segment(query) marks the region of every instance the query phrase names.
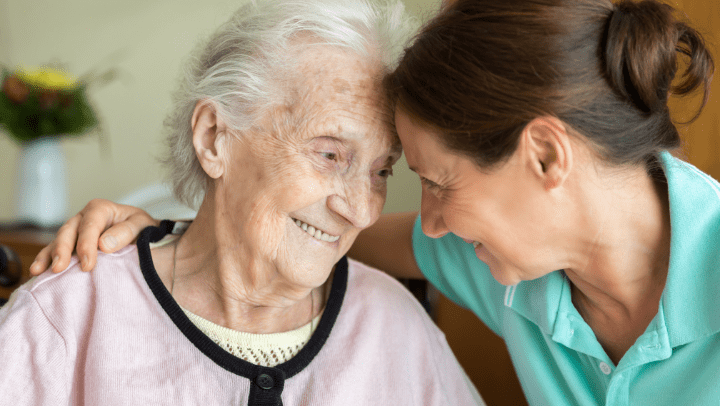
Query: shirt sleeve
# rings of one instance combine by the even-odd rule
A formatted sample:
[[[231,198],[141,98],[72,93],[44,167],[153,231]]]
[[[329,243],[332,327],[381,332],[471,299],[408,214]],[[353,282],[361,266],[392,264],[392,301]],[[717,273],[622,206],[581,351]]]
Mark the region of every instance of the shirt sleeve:
[[[68,381],[66,374],[66,348],[64,340],[49,320],[38,303],[30,292],[19,288],[12,296],[9,302],[0,309],[0,399],[12,399],[12,403],[18,405],[69,405]]]
[[[427,237],[422,231],[419,215],[413,228],[413,250],[416,261],[423,274],[438,290],[455,303],[474,312],[487,326],[497,334],[501,336],[499,315],[502,310],[505,287],[493,278],[487,265],[478,259],[474,252],[472,245],[466,243],[458,237],[450,233],[438,239]]]

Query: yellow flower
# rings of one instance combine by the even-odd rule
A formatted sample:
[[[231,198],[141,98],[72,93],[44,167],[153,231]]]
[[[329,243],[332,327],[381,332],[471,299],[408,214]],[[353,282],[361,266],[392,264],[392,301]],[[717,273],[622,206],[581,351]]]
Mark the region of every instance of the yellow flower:
[[[52,68],[42,67],[43,68],[29,70],[24,68],[19,69],[16,74],[19,78],[29,86],[41,89],[58,90],[71,90],[76,86],[77,80],[63,72]]]

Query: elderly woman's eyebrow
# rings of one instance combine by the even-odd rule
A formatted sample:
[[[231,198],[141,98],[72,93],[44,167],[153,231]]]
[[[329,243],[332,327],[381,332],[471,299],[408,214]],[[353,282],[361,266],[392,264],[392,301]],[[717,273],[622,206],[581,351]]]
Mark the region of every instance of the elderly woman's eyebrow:
[[[333,145],[338,147],[347,148],[347,142],[335,133],[328,131],[323,133],[326,135],[313,136],[305,140],[304,143],[313,147],[316,147],[318,143],[325,146],[329,145]]]

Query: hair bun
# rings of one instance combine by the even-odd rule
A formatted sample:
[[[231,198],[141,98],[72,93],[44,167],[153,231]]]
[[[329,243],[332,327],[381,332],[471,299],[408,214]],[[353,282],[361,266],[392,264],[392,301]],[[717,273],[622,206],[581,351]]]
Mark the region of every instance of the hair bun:
[[[673,10],[670,6],[650,0],[636,2],[625,0],[616,5],[609,19],[606,48],[606,72],[612,86],[623,96],[643,112],[650,113],[663,109],[666,103],[672,80],[676,72],[676,54],[675,47],[677,39]]]
[[[638,2],[623,0],[615,5],[608,21],[605,51],[606,73],[612,87],[643,112],[650,113],[665,110],[669,93],[686,94],[705,83],[706,100],[713,68],[712,59],[706,49],[701,36],[692,28],[676,19],[672,7],[654,0],[645,0]],[[674,87],[670,87],[677,71],[677,55],[678,51],[689,57],[687,71],[683,76],[683,82]]]

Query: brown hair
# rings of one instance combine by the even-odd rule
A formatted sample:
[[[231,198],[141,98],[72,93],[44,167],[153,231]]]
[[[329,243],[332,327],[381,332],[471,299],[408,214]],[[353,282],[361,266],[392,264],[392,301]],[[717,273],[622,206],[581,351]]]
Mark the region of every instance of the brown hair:
[[[459,0],[446,7],[422,29],[413,45],[407,49],[396,71],[386,79],[389,91],[402,110],[437,132],[447,147],[471,157],[482,167],[489,167],[509,157],[515,151],[521,130],[533,119],[543,115],[555,116],[589,140],[606,160],[618,164],[638,164],[650,162],[659,151],[679,147],[680,139],[667,107],[668,94],[686,94],[702,86],[707,100],[714,64],[701,36],[691,27],[675,18],[672,7],[653,0],[637,2],[625,0],[615,5],[609,0]],[[687,56],[687,67],[678,84],[672,85],[678,66],[678,52]]]

